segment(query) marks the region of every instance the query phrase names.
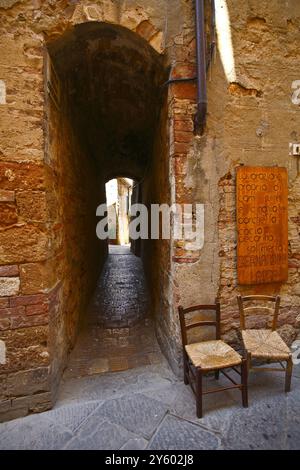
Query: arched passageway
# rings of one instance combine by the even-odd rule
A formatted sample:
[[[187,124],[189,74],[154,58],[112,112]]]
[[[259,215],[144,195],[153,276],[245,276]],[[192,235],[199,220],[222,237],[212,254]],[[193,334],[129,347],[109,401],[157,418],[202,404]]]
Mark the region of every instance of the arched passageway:
[[[168,202],[169,195],[166,92],[163,86],[168,71],[161,56],[150,47],[147,42],[125,28],[102,23],[87,23],[79,25],[48,45],[47,81],[49,93],[48,112],[48,159],[57,176],[54,191],[58,213],[57,222],[63,226],[63,242],[57,251],[57,266],[63,279],[63,320],[57,323],[57,352],[66,357],[75,344],[79,332],[79,341],[71,357],[71,369],[75,374],[103,372],[107,370],[119,370],[146,362],[153,358],[158,348],[154,338],[148,295],[157,292],[158,272],[162,268],[158,245],[150,241],[134,244],[130,253],[116,252],[108,255],[108,242],[96,239],[96,208],[105,201],[105,183],[111,178],[125,176],[135,180],[134,201],[146,204]]]

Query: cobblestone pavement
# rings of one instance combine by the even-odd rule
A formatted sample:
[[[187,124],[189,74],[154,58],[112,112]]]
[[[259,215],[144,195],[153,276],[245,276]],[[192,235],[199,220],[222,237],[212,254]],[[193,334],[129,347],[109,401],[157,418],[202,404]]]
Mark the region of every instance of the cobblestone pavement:
[[[141,259],[133,255],[128,246],[110,246],[108,258],[106,262],[91,304],[89,313],[92,317],[92,322],[100,325],[105,328],[120,328],[129,327],[134,325],[147,314],[148,300],[144,275]]]
[[[65,377],[80,377],[108,372],[115,372],[157,363],[160,359],[159,348],[156,342],[153,325],[148,313],[148,300],[142,264],[140,259],[131,254],[129,247],[110,246],[110,253],[100,278],[93,298],[86,315],[87,320],[80,334],[75,347],[70,356],[68,367],[65,372]]]
[[[288,395],[283,392],[283,375],[274,373],[253,373],[250,377],[250,405],[248,409],[242,409],[239,391],[232,391],[204,397],[204,418],[197,419],[195,413],[195,402],[191,390],[175,377],[162,357],[160,363],[118,373],[101,375],[76,379],[64,379],[56,407],[52,411],[8,422],[0,425],[0,449],[81,449],[130,450],[140,449],[163,450],[230,449],[300,449],[300,367],[295,368],[292,385],[292,390]],[[212,386],[213,378],[208,378],[206,385]]]

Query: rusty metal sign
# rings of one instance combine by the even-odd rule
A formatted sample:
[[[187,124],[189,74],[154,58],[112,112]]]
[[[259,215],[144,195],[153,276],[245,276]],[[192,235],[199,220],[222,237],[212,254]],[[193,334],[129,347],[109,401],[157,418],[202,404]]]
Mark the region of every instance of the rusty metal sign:
[[[238,284],[253,285],[286,281],[288,277],[288,178],[286,168],[272,167],[243,167],[237,169],[237,223],[238,239],[237,256]]]

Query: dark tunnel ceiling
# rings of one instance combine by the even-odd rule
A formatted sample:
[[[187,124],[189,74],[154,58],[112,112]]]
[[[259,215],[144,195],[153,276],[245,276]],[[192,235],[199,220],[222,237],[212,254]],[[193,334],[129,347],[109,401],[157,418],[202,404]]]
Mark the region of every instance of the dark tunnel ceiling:
[[[162,103],[162,84],[167,78],[168,71],[163,63],[163,57],[153,50],[146,41],[130,31],[122,27],[100,23],[86,23],[76,27],[56,41],[49,45],[49,52],[63,84],[63,90],[71,104],[71,117],[78,132],[89,153],[97,159],[102,170],[104,178],[125,174],[138,179],[145,173],[152,150],[153,140]]]

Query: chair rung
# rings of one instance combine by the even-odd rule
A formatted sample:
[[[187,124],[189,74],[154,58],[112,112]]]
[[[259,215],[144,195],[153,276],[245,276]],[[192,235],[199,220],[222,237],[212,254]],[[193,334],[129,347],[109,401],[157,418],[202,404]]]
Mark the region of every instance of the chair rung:
[[[202,392],[203,395],[206,395],[212,393],[222,392],[227,390],[236,389],[241,389],[242,387],[242,385],[233,385],[235,386],[226,387],[218,389],[214,389]]]
[[[237,369],[236,368],[234,365],[232,368],[239,376],[241,376],[241,372]]]
[[[279,372],[285,372],[285,367],[284,369],[280,368],[275,368],[259,367],[252,367],[248,370],[253,371],[258,371],[258,372],[262,371]]]

